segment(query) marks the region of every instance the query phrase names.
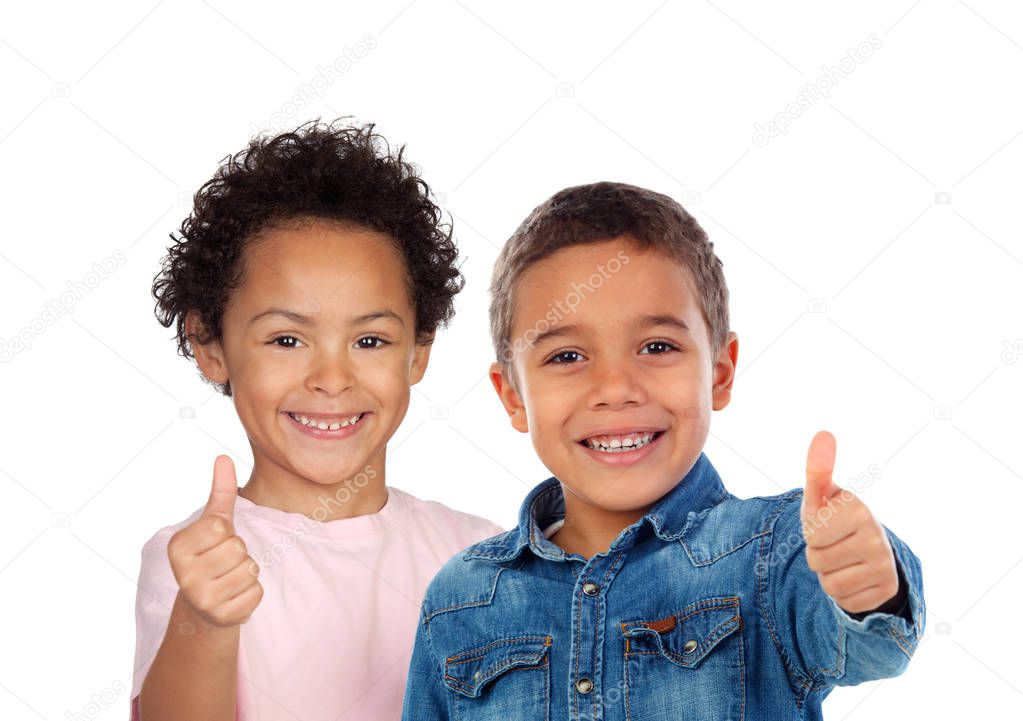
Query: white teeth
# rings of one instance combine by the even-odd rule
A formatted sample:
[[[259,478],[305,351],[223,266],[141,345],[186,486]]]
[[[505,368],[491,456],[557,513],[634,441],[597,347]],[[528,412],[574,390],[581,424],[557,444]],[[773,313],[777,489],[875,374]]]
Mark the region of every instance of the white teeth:
[[[634,450],[644,446],[652,441],[655,433],[642,433],[640,434],[632,434],[625,436],[611,438],[610,440],[598,440],[595,438],[587,438],[584,442],[591,449],[603,452],[612,453],[619,453]]]
[[[344,427],[350,426],[360,420],[363,414],[359,414],[336,421],[329,424],[323,421],[315,421],[305,416],[289,413],[289,416],[305,426],[322,430],[329,430],[334,431]]]

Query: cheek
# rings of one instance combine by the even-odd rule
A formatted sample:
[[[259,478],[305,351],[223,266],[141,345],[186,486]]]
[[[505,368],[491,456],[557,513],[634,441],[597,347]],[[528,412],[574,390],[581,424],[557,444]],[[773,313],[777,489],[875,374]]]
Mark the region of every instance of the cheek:
[[[697,406],[702,410],[708,408],[712,401],[712,378],[710,368],[704,364],[693,362],[665,369],[667,373],[661,379],[665,386],[673,391],[669,394],[659,394],[664,396],[666,402],[671,402],[688,407]],[[656,385],[650,391],[657,393]]]
[[[288,393],[302,382],[305,373],[302,363],[295,359],[284,358],[270,353],[261,352],[250,357],[248,362],[239,371],[238,378],[247,396],[254,400],[269,403]]]
[[[410,365],[411,357],[404,353],[395,353],[373,358],[365,358],[358,370],[358,385],[377,398],[384,406],[407,407],[411,393],[409,382]]]
[[[568,414],[564,401],[557,396],[553,389],[549,389],[541,393],[534,393],[526,404],[526,415],[530,430],[534,435],[537,444],[543,446],[554,446],[561,443],[561,427]]]
[[[398,409],[403,414],[408,408],[410,401],[412,388],[409,384],[407,379],[390,373],[390,378],[386,387],[381,389],[382,400]]]

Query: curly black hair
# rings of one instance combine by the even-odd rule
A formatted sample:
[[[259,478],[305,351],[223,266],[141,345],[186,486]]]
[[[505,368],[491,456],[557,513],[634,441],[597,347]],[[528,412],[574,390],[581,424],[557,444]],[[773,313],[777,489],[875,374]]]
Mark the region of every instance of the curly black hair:
[[[288,133],[251,138],[247,148],[222,160],[217,172],[195,194],[192,212],[170,236],[173,242],[152,285],[156,317],[165,328],[175,324],[179,355],[195,358],[184,324],[188,312],[197,310],[203,330],[195,339],[200,345],[222,337],[223,313],[231,293],[240,286],[243,272],[242,257],[246,242],[262,230],[295,221],[318,219],[350,223],[388,235],[405,260],[410,297],[415,310],[417,343],[430,343],[438,326],[446,324],[454,315],[453,297],[463,288],[450,221],[445,221],[417,167],[404,159],[404,145],[393,151],[372,123],[359,126],[337,120],[328,124],[315,119]],[[231,396],[230,384],[212,383],[223,395]]]

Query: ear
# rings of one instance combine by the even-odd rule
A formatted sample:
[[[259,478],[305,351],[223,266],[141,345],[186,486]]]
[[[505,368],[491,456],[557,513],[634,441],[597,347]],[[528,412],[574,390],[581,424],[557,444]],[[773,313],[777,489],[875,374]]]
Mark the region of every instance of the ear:
[[[525,408],[519,393],[515,388],[513,383],[506,374],[506,371],[513,372],[510,366],[506,367],[496,362],[491,364],[489,373],[491,381],[504,407],[510,418],[513,428],[523,433],[528,433],[528,425]]]
[[[428,365],[432,345],[433,337],[426,342],[420,343],[416,343],[413,350],[413,354],[410,371],[410,385],[414,385],[420,382],[423,378]]]
[[[731,391],[735,376],[735,370],[737,362],[738,344],[737,335],[733,332],[729,331],[724,344],[715,362],[713,370],[713,402],[712,406],[714,411],[724,409],[730,401]]]
[[[206,334],[198,311],[189,311],[186,316],[185,327],[190,346],[201,371],[206,378],[216,383],[225,384],[228,380],[228,373],[225,355],[220,341],[215,338],[204,344],[199,342],[198,338]]]

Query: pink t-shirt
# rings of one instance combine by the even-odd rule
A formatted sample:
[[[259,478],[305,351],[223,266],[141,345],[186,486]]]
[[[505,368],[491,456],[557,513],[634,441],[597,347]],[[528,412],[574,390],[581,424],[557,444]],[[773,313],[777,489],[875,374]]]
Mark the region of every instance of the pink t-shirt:
[[[377,513],[320,523],[306,516],[257,505],[239,495],[235,509],[235,533],[245,541],[250,555],[259,563],[264,598],[241,630],[239,651],[237,718],[244,721],[277,721],[285,718],[306,721],[398,721],[422,597],[430,580],[448,559],[471,544],[503,531],[491,522],[388,486],[388,499]],[[171,535],[200,517],[201,508],[184,521],[160,530],[143,546],[136,604],[136,642],[131,719],[137,720],[137,695],[163,639],[178,588],[165,551]]]

